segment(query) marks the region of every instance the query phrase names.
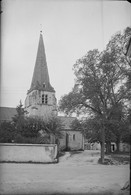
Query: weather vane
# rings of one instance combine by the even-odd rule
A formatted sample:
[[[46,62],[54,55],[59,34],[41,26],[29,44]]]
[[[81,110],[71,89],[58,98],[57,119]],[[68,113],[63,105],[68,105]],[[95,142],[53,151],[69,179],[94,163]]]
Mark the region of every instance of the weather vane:
[[[40,33],[42,33],[42,24],[40,24],[40,30],[41,28]]]

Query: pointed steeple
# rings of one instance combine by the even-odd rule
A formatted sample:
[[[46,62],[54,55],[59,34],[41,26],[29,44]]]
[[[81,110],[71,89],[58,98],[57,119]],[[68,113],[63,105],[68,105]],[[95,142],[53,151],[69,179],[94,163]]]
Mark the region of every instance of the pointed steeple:
[[[36,60],[33,76],[30,89],[29,89],[28,93],[32,91],[33,90],[40,90],[52,92],[55,92],[54,88],[51,86],[49,76],[47,64],[46,59],[44,44],[42,34],[40,33],[39,43],[38,48]]]

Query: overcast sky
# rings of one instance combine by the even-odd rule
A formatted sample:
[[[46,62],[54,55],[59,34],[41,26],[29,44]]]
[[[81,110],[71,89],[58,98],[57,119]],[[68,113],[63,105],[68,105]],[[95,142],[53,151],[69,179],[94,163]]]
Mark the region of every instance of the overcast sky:
[[[125,1],[121,1],[83,0],[31,0],[4,0],[2,3],[2,47],[1,58],[2,56],[1,65],[2,74],[1,98],[0,106],[13,107],[17,107],[21,98],[23,105],[27,91],[30,88],[36,57],[40,32],[41,28],[42,29],[48,67],[51,84],[56,91],[56,97],[58,101],[62,95],[67,94],[72,89],[74,82],[73,64],[90,50],[96,48],[100,50],[103,50],[108,42],[112,35],[121,30],[124,30],[127,26],[131,26],[131,4]]]

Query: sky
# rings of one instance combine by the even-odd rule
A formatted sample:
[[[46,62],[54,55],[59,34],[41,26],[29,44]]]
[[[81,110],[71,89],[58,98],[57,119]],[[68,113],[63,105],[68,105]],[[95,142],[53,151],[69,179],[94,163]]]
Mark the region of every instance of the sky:
[[[15,107],[19,104],[20,100],[24,103],[26,97],[27,91],[30,87],[34,69],[40,32],[42,30],[47,62],[51,85],[55,88],[57,101],[59,101],[62,96],[69,93],[73,87],[75,76],[74,78],[73,66],[77,60],[86,54],[90,50],[94,49],[103,50],[113,34],[119,31],[123,31],[127,26],[131,26],[131,4],[126,1],[86,0],[21,0],[4,0],[2,3],[1,26],[1,84],[0,106],[11,107]]]

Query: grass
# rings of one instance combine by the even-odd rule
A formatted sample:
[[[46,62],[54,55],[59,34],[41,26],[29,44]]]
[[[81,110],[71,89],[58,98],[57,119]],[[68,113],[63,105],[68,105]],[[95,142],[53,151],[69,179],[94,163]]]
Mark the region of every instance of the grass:
[[[125,152],[126,153],[122,152],[117,152],[119,153],[116,152],[114,153],[106,154],[105,157],[105,164],[116,164],[114,165],[123,164],[129,164],[130,162],[130,153],[128,152],[129,153]]]
[[[124,163],[126,160],[126,162],[130,162],[130,155],[128,154],[129,155],[125,154],[121,154],[117,153],[119,154],[116,153],[115,154],[111,154],[111,158],[122,163]]]
[[[70,151],[71,156],[72,156],[76,154],[82,153],[84,151]]]
[[[112,165],[125,164],[129,164],[130,162],[130,153],[128,152],[113,152],[115,153],[105,154],[105,163],[103,164],[108,165]],[[71,157],[74,155],[79,154],[83,151],[70,151]],[[97,155],[101,153],[99,152],[95,152],[97,153],[93,153],[91,154],[92,158],[93,156],[95,157],[96,155],[99,156]],[[64,154],[64,152],[63,152],[61,156],[65,155]],[[98,163],[100,163],[100,159],[99,158]]]

